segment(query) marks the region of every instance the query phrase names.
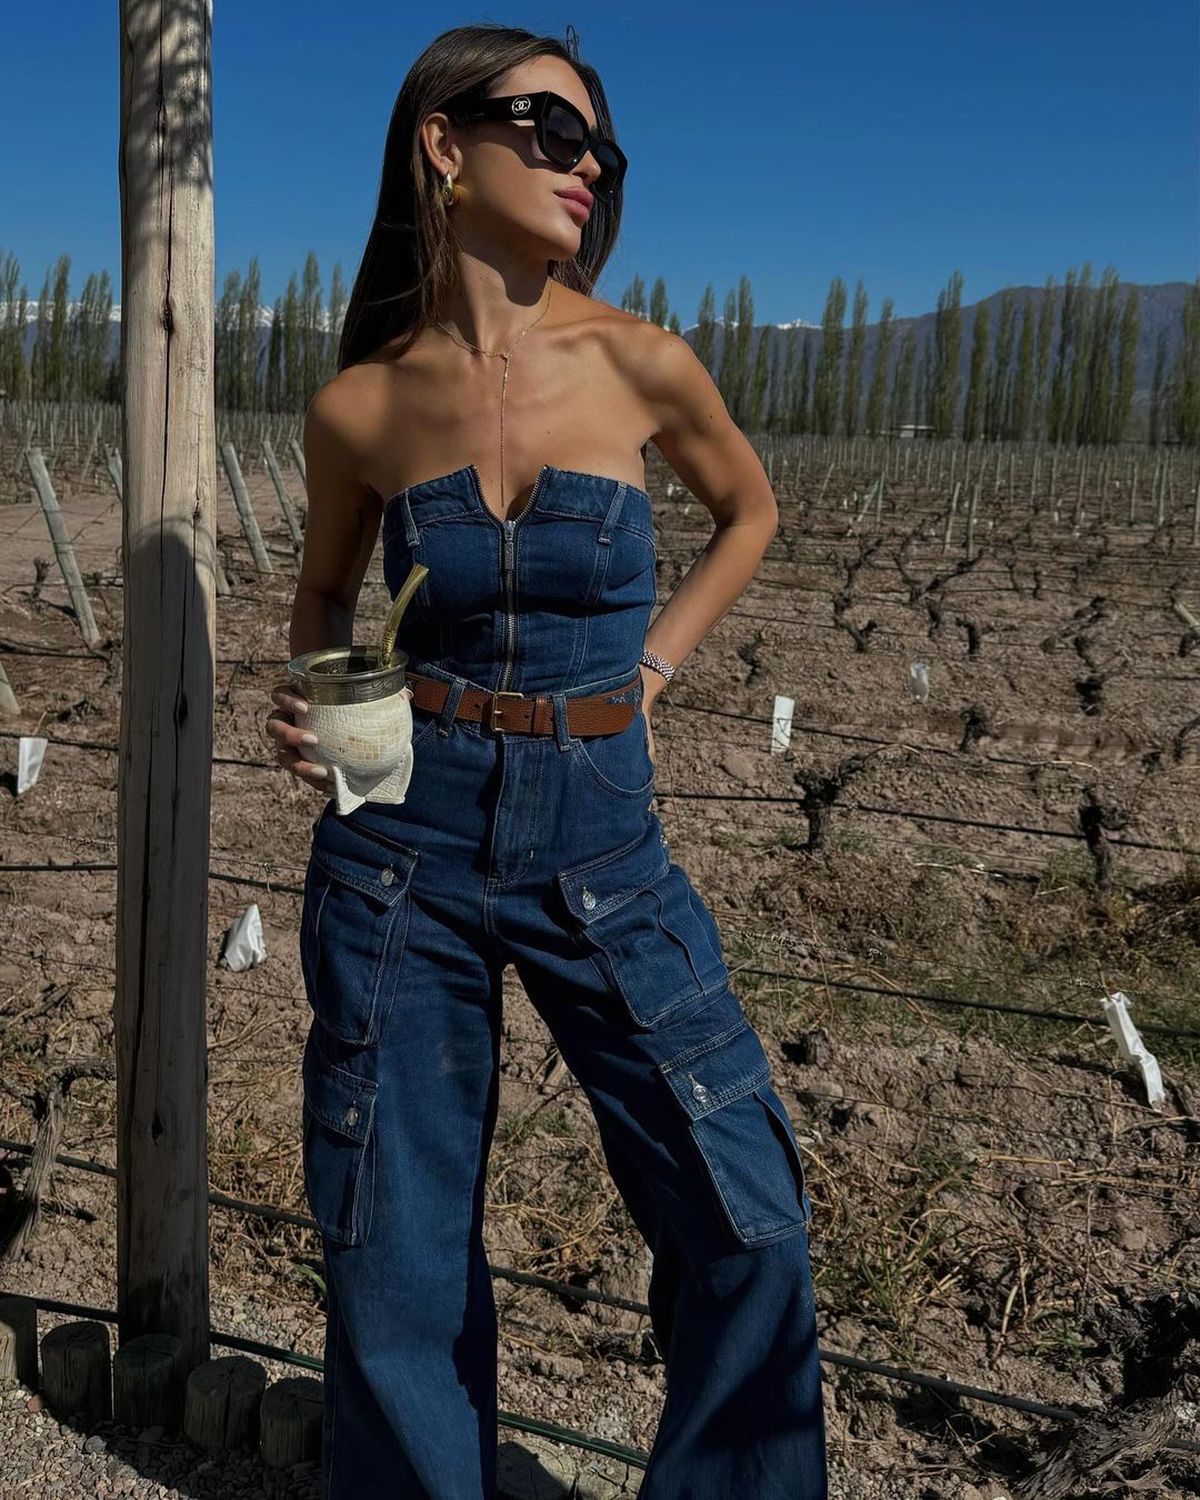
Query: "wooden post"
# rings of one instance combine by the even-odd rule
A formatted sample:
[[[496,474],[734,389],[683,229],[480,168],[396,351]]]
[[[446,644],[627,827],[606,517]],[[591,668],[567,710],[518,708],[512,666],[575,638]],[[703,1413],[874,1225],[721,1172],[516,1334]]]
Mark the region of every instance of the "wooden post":
[[[16,697],[10,684],[2,661],[0,661],[0,717],[16,717],[20,712]]]
[[[1161,531],[1165,521],[1165,471],[1160,453],[1156,458],[1155,480],[1156,484],[1156,500],[1157,504],[1156,517],[1156,531]]]
[[[1171,606],[1174,613],[1188,628],[1191,633],[1200,634],[1200,622],[1180,600],[1173,600]]]
[[[33,447],[26,451],[27,464],[35,485],[51,537],[56,556],[83,638],[88,645],[97,645],[101,638],[77,564],[73,547],[65,526],[45,461],[39,448]]]
[[[244,481],[233,444],[227,440],[221,444],[221,454],[227,477],[229,481],[241,524],[256,564],[260,572],[272,573],[274,569],[266,549]]]
[[[1059,519],[1059,505],[1057,489],[1057,474],[1060,446],[1057,442],[1052,455],[1051,472],[1049,486],[1049,495],[1052,507],[1053,519],[1056,525]]]
[[[62,1420],[80,1412],[88,1424],[112,1419],[111,1357],[109,1329],[104,1322],[87,1320],[64,1323],[48,1331],[41,1341],[42,1389],[50,1410]]]
[[[213,1358],[191,1372],[186,1384],[183,1433],[196,1445],[212,1451],[233,1449],[246,1444],[257,1444],[260,1434],[260,1408],[267,1381],[266,1371],[261,1364],[243,1355],[235,1354]]]
[[[181,1369],[190,1370],[209,1356],[206,995],[208,964],[208,880],[215,655],[215,570],[214,275],[211,113],[212,0],[119,0],[120,110],[119,170],[122,244],[121,340],[124,621],[119,760],[115,1031],[117,1091],[117,1310],[119,1342],[147,1333],[169,1333],[181,1339]]]
[[[966,520],[964,545],[966,558],[969,560],[974,558],[974,535],[977,510],[980,498],[980,480],[976,479],[968,504]]]
[[[119,498],[123,495],[123,468],[120,454],[115,450],[110,450],[106,455],[106,464],[115,490]]]
[[[264,458],[279,500],[281,510],[297,551],[301,549],[303,544],[302,532],[297,520],[284,484],[282,473],[269,438],[264,437],[263,442]]]
[[[112,1361],[113,1411],[116,1422],[137,1429],[157,1425],[172,1433],[178,1433],[182,1427],[185,1385],[180,1362],[182,1347],[179,1338],[168,1334],[147,1334],[126,1340],[117,1350]]]
[[[960,482],[955,482],[954,489],[947,516],[945,529],[943,538],[942,553],[945,554],[948,548],[957,508],[960,486]]]
[[[30,1297],[20,1294],[7,1294],[0,1297],[0,1384],[16,1380],[35,1392],[39,1387],[39,1364],[36,1302]]]
[[[99,442],[103,421],[103,415],[98,415],[92,425],[89,445],[81,469],[82,481],[84,485],[88,485],[90,481],[90,476],[96,448]]]
[[[1192,546],[1200,545],[1200,479],[1197,482],[1193,505]]]
[[[289,449],[302,479],[306,482],[306,462],[302,447],[294,436],[289,441]]]
[[[269,1384],[262,1397],[260,1408],[259,1452],[265,1465],[270,1469],[280,1470],[305,1461],[320,1462],[322,1442],[323,1396],[322,1383],[310,1376],[283,1377]]]

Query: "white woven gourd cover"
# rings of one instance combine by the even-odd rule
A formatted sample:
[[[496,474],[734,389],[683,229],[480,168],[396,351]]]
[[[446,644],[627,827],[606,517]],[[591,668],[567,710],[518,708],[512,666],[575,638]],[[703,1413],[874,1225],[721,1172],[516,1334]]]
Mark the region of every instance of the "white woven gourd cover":
[[[338,814],[348,813],[365,802],[403,803],[413,769],[412,739],[411,688],[406,687],[384,698],[357,704],[342,705],[310,703],[307,712],[297,710],[294,722],[316,733],[319,742],[312,749],[314,761],[327,767]]]

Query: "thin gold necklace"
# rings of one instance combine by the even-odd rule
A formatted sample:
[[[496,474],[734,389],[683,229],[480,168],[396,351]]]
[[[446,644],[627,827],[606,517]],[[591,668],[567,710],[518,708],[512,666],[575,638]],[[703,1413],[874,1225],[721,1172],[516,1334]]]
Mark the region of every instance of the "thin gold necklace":
[[[505,503],[504,470],[504,408],[510,356],[513,350],[528,331],[544,317],[549,308],[553,284],[550,280],[547,287],[546,305],[538,316],[518,336],[507,351],[488,351],[473,345],[459,337],[441,321],[437,320],[436,325],[463,347],[473,352],[503,358],[504,364],[500,403],[500,495],[502,507]]]

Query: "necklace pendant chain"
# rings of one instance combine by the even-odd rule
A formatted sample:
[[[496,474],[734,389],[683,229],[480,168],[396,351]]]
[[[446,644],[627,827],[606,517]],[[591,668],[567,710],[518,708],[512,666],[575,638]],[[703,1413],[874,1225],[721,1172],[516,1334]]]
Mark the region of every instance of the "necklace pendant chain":
[[[500,402],[500,495],[502,506],[505,500],[504,481],[504,415],[506,388],[512,351],[521,340],[545,315],[549,308],[553,284],[552,280],[547,287],[546,306],[534,321],[521,331],[508,350],[489,351],[469,343],[456,335],[439,319],[436,325],[463,347],[475,353],[501,358],[504,362]]]

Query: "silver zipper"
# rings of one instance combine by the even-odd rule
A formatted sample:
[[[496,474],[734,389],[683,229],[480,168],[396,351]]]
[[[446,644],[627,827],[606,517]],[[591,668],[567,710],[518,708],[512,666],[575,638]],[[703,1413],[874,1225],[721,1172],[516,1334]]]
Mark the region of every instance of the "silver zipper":
[[[481,507],[492,521],[501,527],[503,533],[502,572],[506,608],[505,629],[505,657],[502,667],[500,683],[496,691],[505,691],[515,663],[516,625],[515,569],[515,529],[533,508],[545,471],[544,466],[540,469],[528,501],[518,517],[502,520],[487,507],[478,468],[473,462],[470,467],[475,476],[477,494]]]
[[[504,528],[502,573],[504,582],[506,607],[505,626],[505,656],[498,690],[502,691],[507,688],[514,657],[516,620],[515,611],[514,554],[513,531],[515,527],[515,520],[506,520],[502,523]]]

